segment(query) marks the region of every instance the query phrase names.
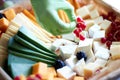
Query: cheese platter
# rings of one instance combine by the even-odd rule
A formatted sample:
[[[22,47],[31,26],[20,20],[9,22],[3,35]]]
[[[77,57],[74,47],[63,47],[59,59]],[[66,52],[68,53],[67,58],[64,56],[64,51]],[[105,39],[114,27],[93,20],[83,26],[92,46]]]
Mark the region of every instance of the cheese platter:
[[[0,11],[0,16],[1,14],[0,21],[1,25],[0,26],[0,36],[1,34],[0,41],[0,66],[5,70],[7,74],[6,75],[4,71],[0,71],[0,75],[2,75],[3,79],[10,80],[10,76],[15,80],[119,80],[120,78],[120,49],[119,51],[120,45],[120,27],[119,29],[120,23],[120,11],[116,8],[110,4],[103,0],[67,0],[64,2],[70,4],[74,8],[74,12],[76,17],[75,22],[76,23],[73,30],[71,32],[57,35],[52,34],[49,30],[43,28],[43,25],[39,24],[38,16],[38,11],[36,11],[36,5],[28,0],[27,3],[22,4],[21,2],[13,6]],[[64,10],[58,10],[58,14],[60,19],[65,23],[69,23],[71,21]],[[50,21],[46,19],[48,22]]]

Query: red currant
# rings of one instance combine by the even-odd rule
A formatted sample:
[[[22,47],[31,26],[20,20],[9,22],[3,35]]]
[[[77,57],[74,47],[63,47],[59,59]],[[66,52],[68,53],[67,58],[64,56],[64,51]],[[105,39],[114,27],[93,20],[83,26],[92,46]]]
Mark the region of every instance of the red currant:
[[[112,41],[107,41],[106,44],[109,49],[110,49],[110,47],[112,43]]]
[[[81,22],[77,24],[76,27],[78,28],[82,28],[83,31],[86,27],[85,23]]]
[[[40,74],[36,74],[35,76],[40,79],[42,79]]]
[[[101,42],[104,43],[108,40],[104,37],[102,39],[101,37]]]
[[[20,80],[20,78],[21,77],[17,76],[13,79],[16,80]]]
[[[79,34],[79,39],[83,41],[85,40],[85,37],[81,34]]]
[[[83,19],[81,17],[77,17],[77,20],[76,18],[77,23],[83,22]]]

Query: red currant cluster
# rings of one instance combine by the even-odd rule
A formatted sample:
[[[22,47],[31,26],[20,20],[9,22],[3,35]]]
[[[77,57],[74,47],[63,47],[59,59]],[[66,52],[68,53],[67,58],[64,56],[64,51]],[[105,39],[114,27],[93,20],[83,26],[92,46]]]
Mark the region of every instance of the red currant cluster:
[[[112,12],[110,12],[106,15],[102,15],[104,19],[110,20],[112,22],[110,28],[109,32],[107,34],[106,38],[101,38],[101,42],[103,43],[107,43],[106,44],[109,49],[112,43],[112,41],[120,41],[120,24],[119,19],[118,21],[116,15]]]
[[[79,17],[78,16],[76,20],[77,24],[75,30],[73,31],[76,36],[77,37],[81,40],[85,40],[85,38],[81,33],[84,29],[85,31],[86,25],[83,19]]]

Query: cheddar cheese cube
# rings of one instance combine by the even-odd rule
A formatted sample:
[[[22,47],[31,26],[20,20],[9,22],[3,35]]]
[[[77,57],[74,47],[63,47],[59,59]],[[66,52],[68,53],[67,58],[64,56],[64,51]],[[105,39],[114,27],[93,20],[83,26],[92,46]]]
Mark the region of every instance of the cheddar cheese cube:
[[[9,21],[5,18],[1,18],[0,21],[0,30],[3,32],[5,32],[8,27],[9,23]]]
[[[16,16],[16,14],[14,10],[15,9],[9,9],[4,12],[4,13],[7,19],[10,21]]]

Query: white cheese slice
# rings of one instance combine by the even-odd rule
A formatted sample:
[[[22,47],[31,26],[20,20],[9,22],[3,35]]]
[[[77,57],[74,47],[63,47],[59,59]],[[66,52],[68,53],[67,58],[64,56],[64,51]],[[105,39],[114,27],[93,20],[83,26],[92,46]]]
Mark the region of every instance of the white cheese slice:
[[[93,50],[95,54],[98,49],[99,51],[99,47],[102,47],[107,48],[105,44],[103,44],[99,41],[94,41],[93,44]]]
[[[104,68],[107,63],[107,60],[101,59],[102,58],[97,58],[94,63],[95,64],[97,64],[101,67],[99,68]]]
[[[67,80],[72,80],[75,75],[76,77],[76,73],[74,72],[73,71],[70,67],[66,66],[62,67],[64,68],[57,69],[58,77],[61,77]]]
[[[111,45],[110,50],[111,55],[112,59],[120,59],[120,45]]]
[[[71,45],[75,44],[75,43],[65,39],[57,39],[52,43],[51,48],[53,51],[54,51],[58,49],[59,49],[60,46],[70,45],[73,44]]]
[[[90,27],[88,31],[90,38],[93,38],[93,36],[95,33],[95,32],[100,30],[101,28],[99,25],[95,24],[94,25]]]
[[[63,33],[62,38],[65,39],[73,41],[75,40],[75,36],[74,33],[66,33],[68,34],[64,34]]]
[[[76,13],[77,15],[83,17],[81,18],[85,18],[89,17],[89,11],[87,7],[85,6],[82,7],[76,10]]]
[[[100,58],[107,60],[108,60],[108,59],[110,56],[109,50],[108,49],[103,47],[98,47],[100,48],[96,51],[95,56],[95,57]]]
[[[86,27],[85,29],[87,32],[89,28],[95,24],[94,20],[85,20]]]
[[[94,22],[97,24],[99,24],[103,22],[103,18],[104,17],[100,16],[96,18],[95,17]]]
[[[72,55],[76,53],[75,52],[77,47],[77,45],[67,45],[65,46],[60,46],[60,54],[61,56],[64,60],[68,58]]]
[[[101,29],[106,30],[109,28],[112,22],[108,20],[105,19],[100,25]]]
[[[93,37],[93,39],[98,40],[99,40],[104,37],[105,37],[105,30],[101,30],[99,31],[95,31]]]
[[[73,69],[77,74],[77,75],[82,76],[84,76],[84,72],[83,71],[85,64],[84,58],[83,58],[77,62]]]
[[[93,19],[97,18],[98,16],[99,18],[99,13],[97,9],[95,9],[90,12],[90,17]]]
[[[78,60],[77,61],[76,55],[71,55],[71,57],[65,60],[66,65],[68,65],[72,70],[73,68]]]

